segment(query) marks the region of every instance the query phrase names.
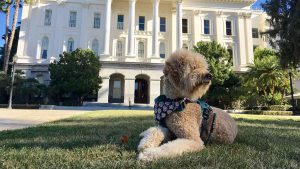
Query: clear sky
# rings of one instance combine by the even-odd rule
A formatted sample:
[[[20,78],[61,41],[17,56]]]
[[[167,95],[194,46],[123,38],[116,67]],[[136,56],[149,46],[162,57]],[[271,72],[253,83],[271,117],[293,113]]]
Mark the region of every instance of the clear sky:
[[[2,37],[2,35],[5,34],[5,15],[4,13],[0,13],[0,37]],[[260,7],[261,3],[265,2],[267,0],[256,0],[258,1],[254,4],[253,4],[252,8],[255,9],[261,8]],[[2,38],[0,40],[0,46],[3,46],[4,42],[4,40],[2,40]],[[14,12],[12,9],[11,13],[11,17],[13,17],[13,12]],[[21,12],[20,10],[20,14],[21,16]]]

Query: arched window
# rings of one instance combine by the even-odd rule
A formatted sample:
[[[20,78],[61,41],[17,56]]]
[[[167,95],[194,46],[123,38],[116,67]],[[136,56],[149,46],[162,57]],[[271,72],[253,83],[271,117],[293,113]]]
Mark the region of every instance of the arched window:
[[[116,46],[116,56],[120,57],[123,56],[123,45],[122,41],[118,40]]]
[[[140,58],[144,58],[145,56],[145,47],[144,42],[139,42],[138,45],[138,57]]]
[[[161,42],[159,47],[160,57],[161,58],[165,58],[166,53],[164,52],[166,51],[165,48],[165,44],[162,42]]]
[[[43,37],[42,41],[41,50],[41,58],[43,59],[47,59],[48,55],[48,50],[49,42],[49,38],[47,37]]]
[[[92,49],[95,55],[98,55],[99,43],[97,39],[94,39],[92,43]]]
[[[67,48],[67,52],[72,52],[74,49],[74,42],[73,38],[69,38],[68,41]]]

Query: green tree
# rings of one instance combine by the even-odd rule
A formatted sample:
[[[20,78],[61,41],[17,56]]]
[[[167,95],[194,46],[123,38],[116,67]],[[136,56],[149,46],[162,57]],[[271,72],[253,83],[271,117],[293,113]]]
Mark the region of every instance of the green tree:
[[[74,51],[69,53],[65,52],[60,55],[59,61],[55,61],[49,65],[50,76],[51,78],[50,88],[50,92],[56,101],[61,101],[62,98],[67,96],[76,97],[77,105],[81,105],[84,97],[88,96],[89,94],[93,94],[97,93],[101,86],[102,80],[99,73],[101,66],[99,59],[95,56],[94,52],[90,50],[77,49]]]
[[[46,86],[44,84],[40,84],[39,81],[33,78],[27,78],[29,79],[23,78],[18,78],[15,84],[14,97],[14,102],[25,104],[42,103],[43,101],[43,97],[45,97],[46,90]]]
[[[300,0],[267,0],[262,6],[263,8],[270,17],[269,21],[271,26],[269,30],[265,32],[270,38],[271,45],[276,49],[278,49],[280,60],[281,66],[286,67],[292,66],[295,68],[299,67],[300,59],[300,4]]]
[[[5,46],[4,64],[3,67],[4,72],[7,73],[8,69],[9,56],[11,55],[12,45],[13,47],[13,42],[15,35],[15,33],[17,25],[19,10],[20,5],[21,1],[19,0],[15,0],[14,3],[15,9],[13,17],[12,27],[11,29],[11,33],[8,39],[8,35],[6,33],[6,37],[7,41],[6,44],[8,44],[6,48]],[[9,12],[6,13],[9,14]]]
[[[284,97],[289,89],[289,79],[288,72],[281,68],[279,61],[278,55],[273,51],[269,49],[263,49],[257,48],[254,53],[255,57],[254,64],[248,66],[249,71],[245,73],[244,83],[246,88],[248,91],[248,98],[250,99],[256,100],[256,105],[260,105],[267,106],[277,104],[282,104],[286,102]]]
[[[13,57],[16,55],[17,51],[18,44],[19,38],[20,26],[17,26],[15,33],[15,34],[12,47],[11,49],[10,58],[9,56],[9,61],[12,61]],[[6,45],[7,47],[6,42],[3,47],[0,47],[0,57],[1,55],[0,62],[1,64],[0,64],[0,70],[2,70],[1,68],[2,68],[4,60],[5,51],[5,47]],[[8,31],[8,36],[10,36],[11,32],[10,28]],[[2,39],[4,39],[5,41],[6,35],[5,33],[2,37]],[[10,72],[7,72],[7,74],[10,74]]]
[[[208,92],[205,97],[212,105],[224,108],[232,107],[233,103],[238,100],[241,94],[240,87],[241,85],[240,80],[237,76],[233,74],[232,63],[232,58],[226,49],[216,42],[215,41],[211,42],[204,42],[200,41],[194,47],[194,51],[201,54],[206,57],[209,64],[209,69],[213,76],[212,84]]]

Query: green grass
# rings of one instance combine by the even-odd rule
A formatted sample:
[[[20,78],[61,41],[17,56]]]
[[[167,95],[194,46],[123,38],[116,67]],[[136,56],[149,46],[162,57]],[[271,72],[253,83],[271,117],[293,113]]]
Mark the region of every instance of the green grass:
[[[239,132],[235,143],[231,145],[210,145],[201,152],[185,154],[186,155],[173,159],[168,159],[147,163],[137,161],[137,155],[136,148],[139,141],[138,134],[154,124],[153,116],[151,111],[114,111],[102,111],[86,114],[63,120],[21,130],[0,132],[0,168],[45,168],[49,169],[68,168],[127,168],[213,168],[231,168],[243,169],[252,168],[300,168],[300,118],[290,117],[265,116],[251,115],[233,115],[238,122]],[[129,135],[129,144],[123,144],[119,141],[122,135]]]

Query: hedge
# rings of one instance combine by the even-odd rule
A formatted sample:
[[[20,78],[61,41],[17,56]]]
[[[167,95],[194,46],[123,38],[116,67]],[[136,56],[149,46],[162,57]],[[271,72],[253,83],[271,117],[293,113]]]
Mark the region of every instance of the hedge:
[[[293,107],[290,105],[272,105],[268,108],[272,111],[286,111],[290,109],[291,108]]]
[[[248,110],[250,111],[246,111],[243,113],[248,114],[263,115],[282,115],[289,116],[293,115],[293,112],[291,111],[266,111],[256,110],[258,111],[252,110]]]

